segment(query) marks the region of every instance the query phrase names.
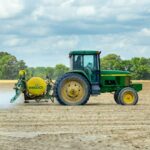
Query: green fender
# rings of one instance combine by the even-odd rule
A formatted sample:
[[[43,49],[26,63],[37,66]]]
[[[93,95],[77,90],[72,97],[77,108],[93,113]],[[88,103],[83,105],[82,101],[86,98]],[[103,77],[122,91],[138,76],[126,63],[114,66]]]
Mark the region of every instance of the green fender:
[[[89,82],[91,85],[91,78],[89,77],[88,76],[84,71],[80,70],[72,70],[66,73],[77,73],[83,75]]]
[[[142,84],[136,83],[132,84],[131,85],[132,89],[133,88],[138,92],[142,90]]]

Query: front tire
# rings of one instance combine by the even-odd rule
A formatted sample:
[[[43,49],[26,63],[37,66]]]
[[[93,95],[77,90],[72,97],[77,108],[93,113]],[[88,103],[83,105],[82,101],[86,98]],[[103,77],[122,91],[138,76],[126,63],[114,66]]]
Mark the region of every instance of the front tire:
[[[66,73],[56,81],[54,88],[54,94],[58,102],[63,105],[83,105],[87,103],[89,99],[90,95],[90,86],[88,80],[83,76],[79,74],[75,73]]]
[[[137,90],[136,92],[133,88],[127,87],[123,89],[119,92],[118,97],[118,102],[122,105],[136,105],[138,102],[138,97]]]
[[[119,91],[115,91],[114,95],[114,99],[117,105],[118,104],[119,106],[120,103],[118,99],[118,97],[120,90]]]

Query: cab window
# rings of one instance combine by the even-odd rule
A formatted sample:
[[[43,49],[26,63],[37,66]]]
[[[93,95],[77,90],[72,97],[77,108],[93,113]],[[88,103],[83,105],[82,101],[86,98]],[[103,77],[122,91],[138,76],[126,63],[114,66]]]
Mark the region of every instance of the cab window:
[[[81,55],[75,55],[73,58],[73,69],[75,70],[79,70],[83,69],[83,56]]]
[[[94,61],[93,57],[95,56],[91,55],[85,55],[84,58],[84,67],[87,67],[91,69],[95,69],[94,68],[93,65],[94,67],[94,63],[93,59]]]

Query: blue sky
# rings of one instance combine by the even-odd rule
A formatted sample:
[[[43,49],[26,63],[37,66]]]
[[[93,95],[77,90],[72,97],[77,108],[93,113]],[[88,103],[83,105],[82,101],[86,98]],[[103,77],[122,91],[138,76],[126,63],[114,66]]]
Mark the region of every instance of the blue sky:
[[[19,59],[23,59],[28,66],[54,66],[59,63],[69,64],[68,54],[70,50],[79,49],[84,49],[102,50],[102,57],[110,53],[115,53],[119,55],[124,59],[128,59],[134,57],[150,57],[150,0],[0,0],[0,51],[6,51],[14,55]]]

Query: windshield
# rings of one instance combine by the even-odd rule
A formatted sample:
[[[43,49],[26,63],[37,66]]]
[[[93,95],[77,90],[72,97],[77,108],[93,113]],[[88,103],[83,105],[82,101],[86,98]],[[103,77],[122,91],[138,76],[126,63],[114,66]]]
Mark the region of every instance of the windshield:
[[[99,82],[100,73],[99,66],[100,68],[99,63],[99,59],[98,55],[72,55],[70,58],[70,62],[71,70],[80,70],[84,71],[89,78],[92,82]]]
[[[71,70],[84,70],[84,68],[88,67],[92,69],[93,70],[98,70],[99,68],[98,64],[100,63],[96,62],[99,60],[96,55],[72,55],[70,58],[70,64]]]

